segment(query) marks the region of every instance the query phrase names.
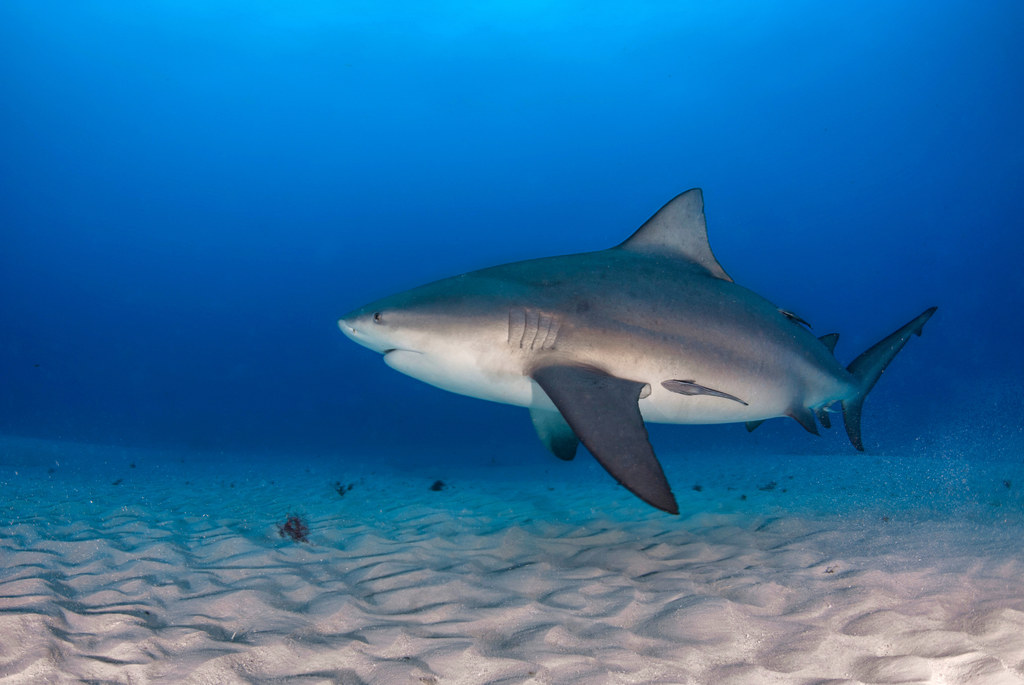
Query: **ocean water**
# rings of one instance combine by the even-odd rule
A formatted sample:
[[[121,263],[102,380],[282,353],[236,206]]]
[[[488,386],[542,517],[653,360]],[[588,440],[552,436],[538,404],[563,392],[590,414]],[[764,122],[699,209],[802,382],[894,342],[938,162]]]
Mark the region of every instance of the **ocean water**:
[[[0,682],[314,682],[557,683],[1024,682],[1024,501],[1022,211],[1024,192],[1024,6],[1014,2],[784,3],[155,2],[6,0],[0,10]],[[670,198],[691,187],[703,188],[710,242],[721,265],[738,282],[810,322],[816,334],[841,333],[836,356],[845,363],[930,305],[939,311],[889,367],[864,406],[864,453],[852,449],[840,424],[816,438],[785,418],[748,433],[741,425],[649,426],[651,439],[681,503],[678,518],[652,510],[620,487],[586,454],[564,464],[543,450],[524,410],[447,393],[397,373],[337,331],[336,319],[366,302],[443,277],[521,259],[603,249],[621,242]],[[290,515],[309,526],[306,541],[281,534]]]

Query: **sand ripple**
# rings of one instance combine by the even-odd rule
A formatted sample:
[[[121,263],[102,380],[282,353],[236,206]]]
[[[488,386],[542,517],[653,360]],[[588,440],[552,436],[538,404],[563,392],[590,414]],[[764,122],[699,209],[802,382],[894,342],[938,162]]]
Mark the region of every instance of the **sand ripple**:
[[[0,683],[81,682],[126,683],[979,683],[989,685],[1024,682],[1024,562],[1014,546],[987,556],[926,553],[938,535],[953,543],[956,531],[932,525],[926,533],[912,525],[808,516],[694,513],[677,519],[648,513],[617,519],[584,509],[592,494],[558,496],[557,507],[527,506],[513,511],[483,486],[442,497],[415,482],[358,487],[340,503],[326,495],[304,501],[312,534],[307,544],[281,538],[275,524],[302,490],[281,484],[227,499],[227,490],[208,485],[184,510],[171,493],[148,490],[145,505],[121,505],[123,489],[107,491],[112,506],[55,502],[23,519],[13,515],[0,540]],[[25,490],[23,506],[47,493]],[[559,507],[576,513],[559,522]]]

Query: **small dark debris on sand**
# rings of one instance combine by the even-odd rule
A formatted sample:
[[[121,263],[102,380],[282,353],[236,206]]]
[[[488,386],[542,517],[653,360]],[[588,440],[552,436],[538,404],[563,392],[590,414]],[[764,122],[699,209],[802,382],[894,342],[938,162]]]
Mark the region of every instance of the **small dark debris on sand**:
[[[300,516],[293,514],[288,514],[284,524],[278,524],[278,532],[281,537],[287,537],[294,541],[308,543],[309,528]]]
[[[694,492],[702,492],[703,488],[703,486],[699,484],[695,484],[692,488]]]
[[[123,484],[123,478],[119,478],[113,482],[112,481],[112,485],[116,486],[121,484],[122,482]]]
[[[763,491],[770,491],[774,490],[777,486],[777,481],[771,481],[763,485],[758,486],[758,490]]]
[[[334,485],[334,489],[341,498],[355,487],[355,483],[343,484],[339,481],[336,481]]]
[[[442,480],[437,480],[430,486],[430,490],[436,492],[444,490],[447,486]]]
[[[1008,480],[1003,480],[1003,484],[1006,489],[1011,489],[1012,487],[1012,483],[1011,481],[1007,479]]]

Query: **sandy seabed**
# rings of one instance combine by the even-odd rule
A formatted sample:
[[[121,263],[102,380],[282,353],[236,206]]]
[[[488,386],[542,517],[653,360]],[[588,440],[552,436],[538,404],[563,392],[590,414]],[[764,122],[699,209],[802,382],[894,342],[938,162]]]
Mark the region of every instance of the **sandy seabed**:
[[[554,465],[542,479],[509,461],[477,468],[391,468],[387,464],[301,467],[301,457],[284,464],[182,459],[140,452],[8,438],[0,445],[0,683],[551,683],[964,683],[990,685],[1024,682],[1024,465],[852,457],[780,457],[770,468],[747,461],[667,464],[680,501],[682,516],[670,517],[639,504],[592,464]],[[290,513],[309,523],[308,541],[295,541],[278,530]]]

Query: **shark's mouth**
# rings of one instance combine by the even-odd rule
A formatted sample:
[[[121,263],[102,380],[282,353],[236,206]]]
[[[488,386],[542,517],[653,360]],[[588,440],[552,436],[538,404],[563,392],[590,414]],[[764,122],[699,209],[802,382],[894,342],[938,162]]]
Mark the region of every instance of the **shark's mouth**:
[[[386,348],[382,353],[385,358],[393,353],[395,353],[424,354],[418,351],[401,348]]]

